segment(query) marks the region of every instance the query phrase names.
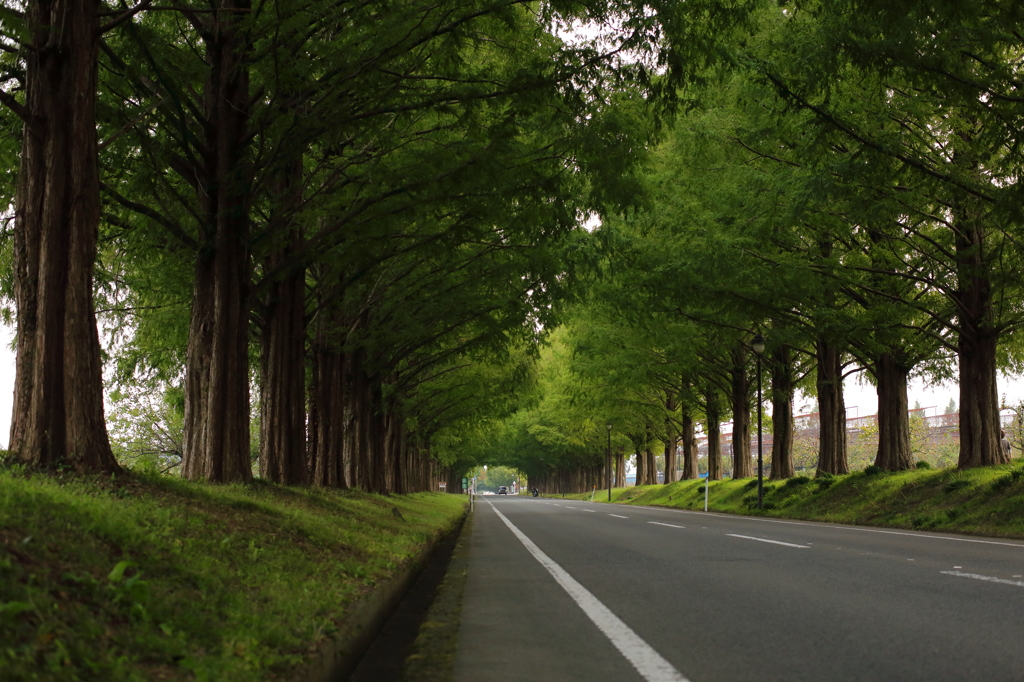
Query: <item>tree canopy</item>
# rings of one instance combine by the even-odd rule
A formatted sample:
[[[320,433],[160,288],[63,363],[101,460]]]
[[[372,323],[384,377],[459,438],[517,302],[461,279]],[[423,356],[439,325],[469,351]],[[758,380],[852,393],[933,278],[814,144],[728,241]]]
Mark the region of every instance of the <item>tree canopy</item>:
[[[505,465],[563,489],[625,482],[625,456],[635,455],[638,480],[751,474],[750,425],[759,387],[772,406],[772,477],[793,476],[794,392],[818,396],[817,471],[836,475],[849,469],[842,378],[863,371],[879,392],[877,466],[895,471],[915,464],[906,394],[911,376],[959,380],[959,467],[1002,463],[997,373],[1021,368],[1022,296],[1019,7],[1011,3],[920,2],[905,11],[881,2],[520,2],[516,1],[327,3],[320,0],[211,0],[184,3],[26,0],[1,11],[0,126],[11,132],[0,147],[5,218],[2,294],[18,327],[18,362],[10,457],[35,466],[114,472],[135,462],[214,482],[265,480],[392,492],[427,489],[487,462]],[[731,453],[722,451],[722,424],[731,424]]]

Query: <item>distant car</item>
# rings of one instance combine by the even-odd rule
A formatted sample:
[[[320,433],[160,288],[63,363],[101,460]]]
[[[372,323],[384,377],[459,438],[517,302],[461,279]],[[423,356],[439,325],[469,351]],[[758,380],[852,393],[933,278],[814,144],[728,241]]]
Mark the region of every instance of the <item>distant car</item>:
[[[498,495],[506,495],[508,494],[508,490],[506,486],[499,486],[498,491]]]

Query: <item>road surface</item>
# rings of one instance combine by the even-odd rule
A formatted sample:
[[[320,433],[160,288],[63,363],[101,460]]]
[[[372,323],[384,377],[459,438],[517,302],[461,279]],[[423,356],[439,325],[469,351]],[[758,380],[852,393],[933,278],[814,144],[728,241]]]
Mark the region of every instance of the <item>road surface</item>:
[[[455,671],[457,682],[482,680],[677,682],[899,680],[1024,680],[1024,542],[540,498],[490,497],[477,501]]]

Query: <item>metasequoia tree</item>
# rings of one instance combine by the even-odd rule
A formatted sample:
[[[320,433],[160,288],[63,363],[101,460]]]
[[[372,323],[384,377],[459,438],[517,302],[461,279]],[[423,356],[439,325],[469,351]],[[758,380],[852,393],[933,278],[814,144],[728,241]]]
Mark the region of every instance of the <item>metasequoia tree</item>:
[[[18,339],[14,405],[9,448],[16,459],[37,466],[68,465],[80,471],[115,471],[119,469],[110,449],[103,412],[100,347],[95,318],[92,285],[100,212],[96,118],[97,58],[101,33],[130,18],[139,9],[101,15],[102,5],[97,1],[32,0],[23,15],[8,10],[4,20],[16,24],[4,38],[22,40],[17,53],[24,91],[23,99],[3,90],[0,100],[23,121],[22,146],[15,205],[14,294],[17,309]]]

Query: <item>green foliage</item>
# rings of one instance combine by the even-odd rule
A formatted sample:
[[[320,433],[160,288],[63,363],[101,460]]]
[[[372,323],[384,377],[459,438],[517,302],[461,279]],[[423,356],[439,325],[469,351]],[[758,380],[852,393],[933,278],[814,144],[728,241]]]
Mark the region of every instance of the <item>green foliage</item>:
[[[340,625],[353,602],[419,552],[427,541],[452,525],[465,508],[461,496],[429,494],[382,497],[347,491],[289,489],[265,484],[217,487],[136,475],[110,479],[31,476],[9,469],[0,471],[0,664],[5,681],[94,679],[143,680],[171,677],[244,681],[289,672]]]
[[[915,468],[920,469],[931,469],[932,465],[926,461],[921,460],[915,463]]]
[[[146,472],[177,473],[182,458],[184,414],[184,404],[183,391],[172,386],[162,392],[145,390],[135,387],[127,387],[123,390],[113,392],[107,418],[112,450],[122,466]]]

